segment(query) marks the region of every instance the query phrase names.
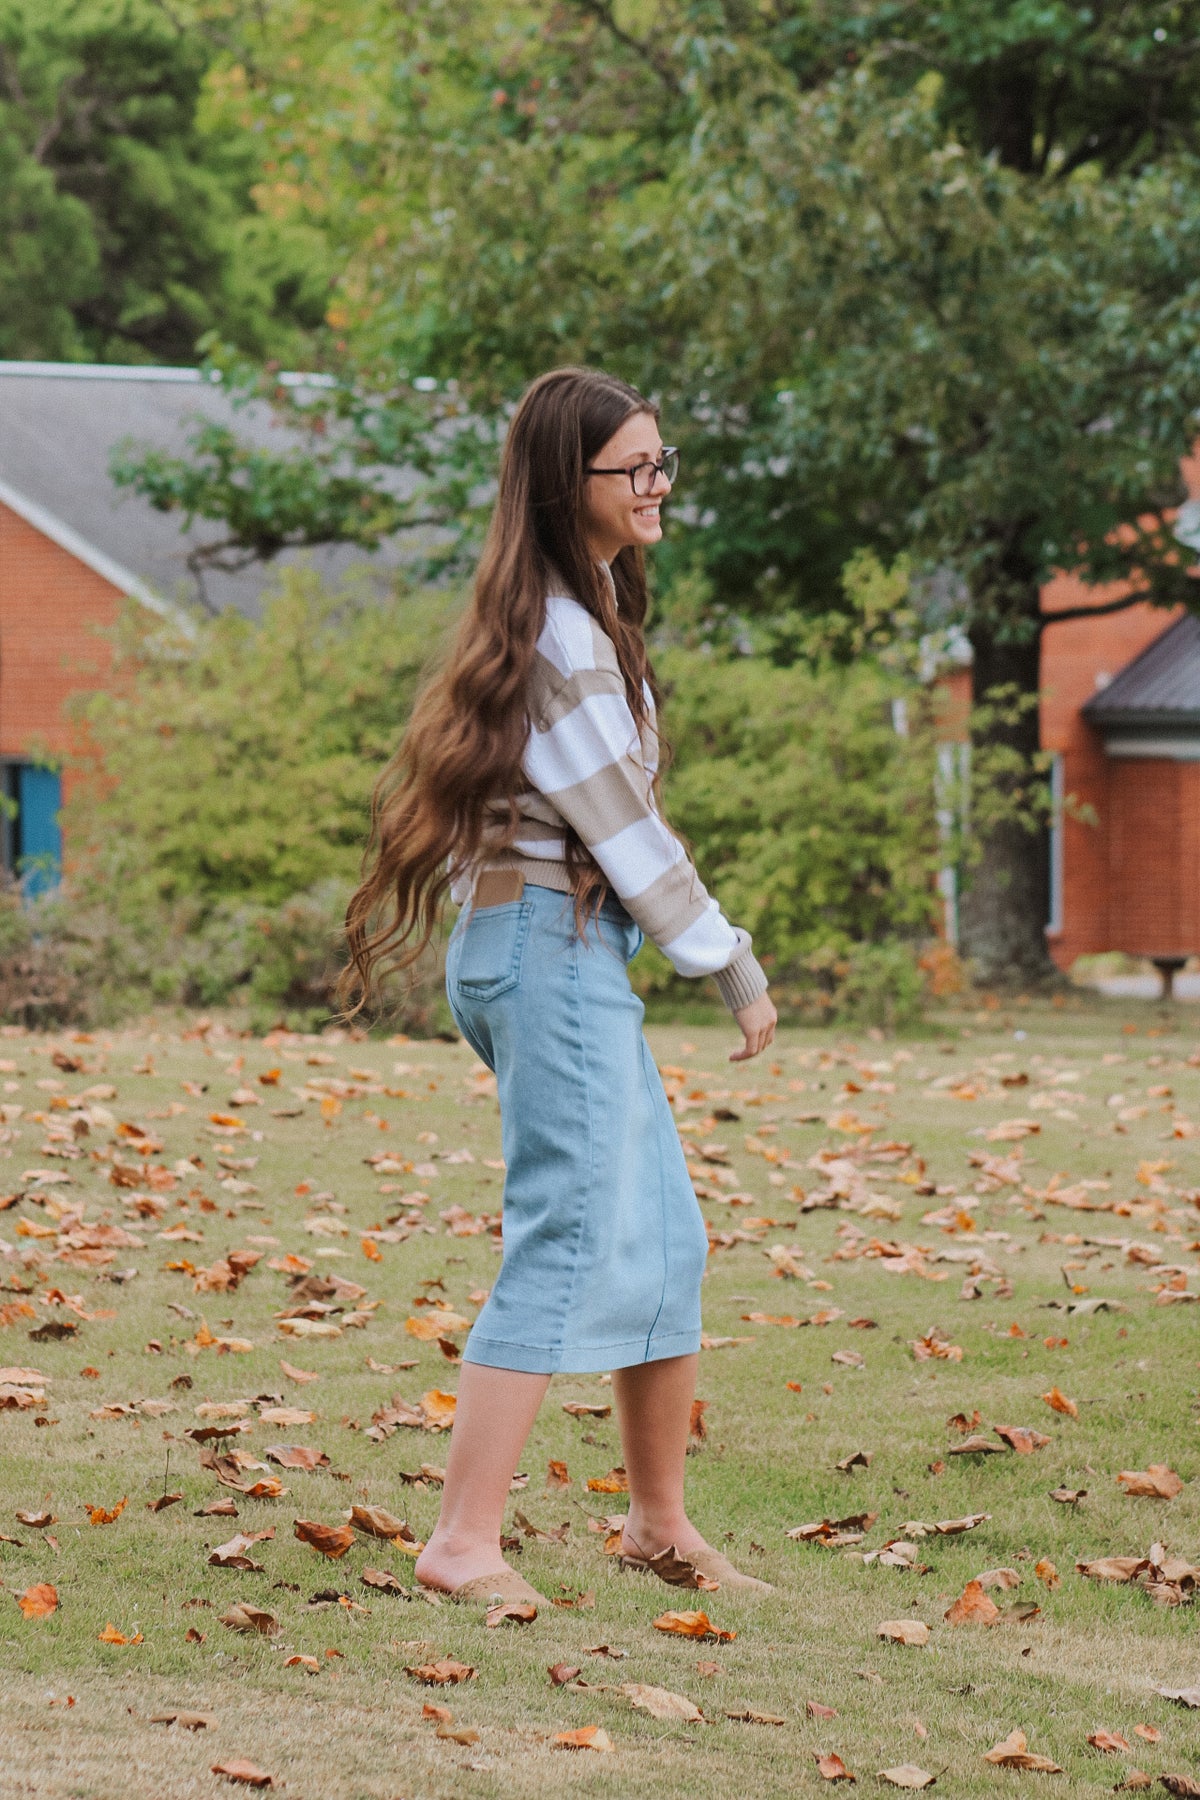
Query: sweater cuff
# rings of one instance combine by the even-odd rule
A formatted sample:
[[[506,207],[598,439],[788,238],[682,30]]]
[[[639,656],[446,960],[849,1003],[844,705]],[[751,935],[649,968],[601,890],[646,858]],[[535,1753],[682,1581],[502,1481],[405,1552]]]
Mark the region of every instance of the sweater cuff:
[[[767,991],[769,985],[766,975],[754,956],[750,935],[740,928],[735,927],[740,947],[730,962],[723,968],[714,972],[714,979],[724,1002],[732,1013],[751,1003]]]

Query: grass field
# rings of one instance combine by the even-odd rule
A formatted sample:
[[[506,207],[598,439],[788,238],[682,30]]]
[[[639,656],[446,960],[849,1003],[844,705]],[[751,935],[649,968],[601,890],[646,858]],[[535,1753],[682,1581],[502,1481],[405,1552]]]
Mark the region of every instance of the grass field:
[[[217,1026],[76,1038],[0,1037],[0,1399],[1,1796],[59,1800],[188,1800],[235,1791],[210,1766],[248,1758],[296,1800],[515,1800],[538,1794],[719,1798],[825,1791],[816,1757],[836,1754],[871,1792],[881,1769],[915,1763],[954,1796],[1111,1789],[1135,1770],[1200,1776],[1200,1716],[1154,1692],[1200,1685],[1197,1617],[1182,1567],[1121,1584],[1084,1578],[1076,1559],[1163,1554],[1200,1561],[1200,1187],[1200,1058],[1179,1017],[1132,1007],[965,1017],[910,1042],[787,1031],[771,1060],[731,1069],[729,1029],[652,1030],[712,1232],[700,1387],[706,1432],[689,1461],[691,1511],[713,1541],[778,1586],[765,1601],[671,1589],[618,1569],[594,1523],[623,1508],[622,1495],[588,1489],[621,1462],[614,1419],[567,1414],[564,1403],[606,1404],[605,1377],[556,1377],[511,1502],[534,1529],[513,1559],[556,1605],[525,1626],[363,1584],[363,1569],[389,1570],[409,1589],[413,1561],[401,1545],[360,1534],[336,1561],[293,1535],[297,1517],[339,1528],[354,1504],[386,1508],[423,1539],[435,1519],[446,1435],[414,1423],[367,1435],[395,1399],[446,1417],[465,1331],[498,1267],[499,1131],[491,1082],[461,1044],[237,1037]],[[1016,1774],[983,1758],[1016,1727],[1063,1772]],[[943,1617],[971,1579],[990,1571],[998,1622],[952,1625]],[[632,1706],[626,1682],[686,1695],[704,1721],[659,1720]],[[702,1607],[730,1641],[698,1642],[653,1628],[661,1613]],[[1164,1464],[1183,1481],[1173,1498],[1127,1495],[1117,1477]],[[838,1546],[787,1537],[790,1528],[877,1514]],[[459,1686],[427,1687],[405,1671],[451,1657],[477,1671]],[[237,1602],[275,1615],[274,1635],[237,1632],[220,1619]],[[243,1552],[259,1569],[211,1565],[215,1546],[274,1529]],[[878,1625],[903,1619],[930,1627],[924,1648],[880,1639]],[[555,1734],[595,1725],[613,1750],[557,1748]],[[995,1426],[1031,1428],[1049,1441],[1031,1450],[1002,1449]],[[46,1583],[56,1609],[29,1618],[17,1601]],[[211,1720],[197,1731],[150,1721],[180,1709]],[[1128,1751],[1088,1745],[1098,1731],[1123,1735]],[[989,1516],[951,1535],[913,1528]],[[974,1432],[1000,1453],[955,1453]],[[553,1664],[579,1668],[575,1684],[554,1686]],[[548,1486],[550,1461],[567,1464],[569,1486]],[[200,1445],[187,1432],[234,1430]]]

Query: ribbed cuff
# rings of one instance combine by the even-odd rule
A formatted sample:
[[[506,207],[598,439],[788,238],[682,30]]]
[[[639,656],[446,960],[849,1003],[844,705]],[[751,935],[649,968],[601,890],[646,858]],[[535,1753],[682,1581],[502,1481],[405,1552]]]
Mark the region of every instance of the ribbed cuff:
[[[765,973],[754,956],[750,936],[740,928],[736,928],[740,947],[731,961],[722,969],[715,971],[713,978],[728,1009],[734,1012],[750,1004],[768,990],[769,983]]]

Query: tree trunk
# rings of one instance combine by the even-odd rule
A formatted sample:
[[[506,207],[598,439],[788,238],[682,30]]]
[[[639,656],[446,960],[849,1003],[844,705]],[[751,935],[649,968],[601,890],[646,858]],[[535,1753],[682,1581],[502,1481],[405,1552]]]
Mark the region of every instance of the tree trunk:
[[[1049,827],[1041,815],[1034,822],[1019,798],[1043,780],[1034,763],[1039,749],[1040,625],[1037,589],[1032,587],[1023,618],[1000,636],[992,620],[982,619],[969,632],[974,655],[972,693],[973,705],[988,709],[972,726],[973,761],[976,771],[995,760],[1002,765],[993,782],[1006,806],[1026,813],[1025,818],[1005,816],[985,822],[986,802],[979,805],[980,823],[971,830],[971,855],[960,910],[961,947],[982,981],[1006,987],[1027,987],[1052,980],[1058,975],[1045,941],[1049,893]]]

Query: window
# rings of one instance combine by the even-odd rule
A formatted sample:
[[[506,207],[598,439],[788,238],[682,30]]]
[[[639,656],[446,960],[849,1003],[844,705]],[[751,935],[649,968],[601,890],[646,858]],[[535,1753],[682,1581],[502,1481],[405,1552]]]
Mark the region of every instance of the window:
[[[40,893],[57,885],[61,866],[61,836],[59,817],[62,802],[60,774],[55,770],[32,762],[12,761],[2,764],[4,807],[0,827],[0,852],[6,874],[21,880],[28,894]]]
[[[1047,933],[1051,935],[1060,934],[1064,928],[1063,908],[1064,904],[1064,760],[1062,754],[1056,753],[1051,757],[1050,774],[1050,815],[1048,825],[1048,860]]]

